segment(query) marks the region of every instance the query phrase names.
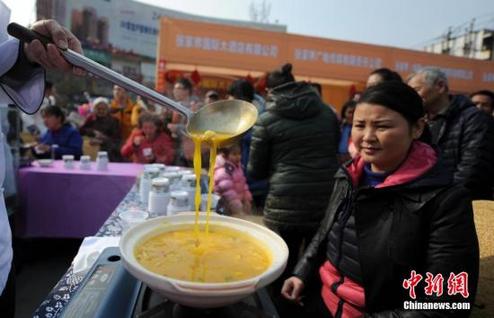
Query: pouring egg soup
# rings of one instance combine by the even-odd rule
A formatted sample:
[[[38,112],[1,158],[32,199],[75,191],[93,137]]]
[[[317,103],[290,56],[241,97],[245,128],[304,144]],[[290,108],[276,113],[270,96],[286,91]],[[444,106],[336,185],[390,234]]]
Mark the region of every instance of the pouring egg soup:
[[[272,257],[267,249],[263,247],[262,243],[251,235],[232,229],[212,224],[208,233],[200,232],[200,244],[196,245],[196,231],[190,227],[185,227],[175,230],[158,234],[144,240],[135,247],[135,256],[138,262],[147,269],[155,273],[168,277],[180,280],[210,283],[223,283],[248,279],[261,274],[268,269],[272,262]]]
[[[193,228],[189,227],[159,234],[148,239],[138,245],[135,250],[135,256],[139,263],[152,272],[168,277],[186,281],[216,283],[236,281],[251,278],[263,273],[271,264],[271,255],[257,239],[245,233],[224,227],[214,225],[210,228],[209,222],[211,206],[211,196],[214,185],[213,175],[218,145],[233,136],[206,130],[205,134],[191,134],[194,145],[194,171],[196,175],[195,212],[195,223]],[[201,159],[201,142],[206,142],[210,144],[209,181],[206,222],[204,226],[199,226],[199,209],[201,201],[200,179],[202,166]]]
[[[196,189],[194,202],[195,210],[195,229],[196,235],[198,235],[199,221],[199,214],[201,199],[201,195],[200,180],[202,164],[201,159],[201,142],[207,142],[210,146],[210,154],[208,178],[209,178],[208,191],[206,209],[207,216],[206,221],[205,232],[208,233],[209,229],[209,221],[211,209],[212,192],[214,185],[214,170],[218,145],[222,142],[233,137],[233,135],[216,132],[208,130],[202,134],[190,133],[194,144],[194,155],[193,160],[194,168],[194,172],[196,176]]]

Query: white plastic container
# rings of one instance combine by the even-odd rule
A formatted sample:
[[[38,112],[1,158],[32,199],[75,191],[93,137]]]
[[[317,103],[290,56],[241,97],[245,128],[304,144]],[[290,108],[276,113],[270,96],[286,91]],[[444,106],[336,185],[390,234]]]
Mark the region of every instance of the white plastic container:
[[[168,205],[167,211],[167,215],[174,215],[178,213],[183,212],[190,211],[189,206],[188,193],[185,191],[172,191],[170,194],[170,201]]]
[[[165,174],[166,169],[166,165],[161,163],[156,163],[152,164],[152,166],[158,168],[159,170],[160,176],[163,176],[164,172]]]
[[[62,158],[64,166],[67,169],[73,169],[74,167],[74,155],[63,155]]]
[[[140,197],[141,201],[145,204],[147,204],[149,199],[149,195],[151,190],[152,179],[159,177],[159,170],[155,167],[150,167],[145,169],[140,179],[139,188]]]
[[[221,198],[220,196],[214,193],[212,193],[211,196],[211,206],[210,208],[212,212],[216,211],[217,205],[219,201]],[[202,194],[201,195],[201,200],[200,211],[205,212],[206,212],[207,208],[207,200],[208,194],[206,193]]]
[[[167,166],[165,170],[167,171],[165,172],[178,172],[182,169],[180,167],[176,166]]]
[[[170,187],[170,191],[174,191],[179,190],[181,185],[180,183],[182,176],[182,175],[176,172],[170,172],[166,171],[160,176],[169,179]]]
[[[151,183],[151,190],[149,194],[148,211],[151,217],[164,216],[167,214],[167,210],[170,199],[169,184],[169,180],[166,178],[154,178]]]
[[[91,168],[91,161],[90,156],[86,155],[84,155],[80,157],[80,161],[79,168],[82,170],[90,170]]]
[[[196,176],[193,174],[184,174],[186,175],[182,175],[181,185],[180,190],[188,192],[189,210],[193,211],[195,210],[195,206]]]
[[[96,165],[96,169],[99,171],[104,171],[108,170],[108,164],[109,160],[108,157],[108,153],[105,151],[99,151],[97,154]]]

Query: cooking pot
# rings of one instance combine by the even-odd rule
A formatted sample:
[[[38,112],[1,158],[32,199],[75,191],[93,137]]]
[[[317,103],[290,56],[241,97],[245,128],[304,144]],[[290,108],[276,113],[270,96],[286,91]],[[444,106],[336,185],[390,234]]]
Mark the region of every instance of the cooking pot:
[[[259,289],[269,284],[281,275],[285,268],[288,256],[288,248],[285,242],[274,232],[264,227],[251,222],[236,218],[212,214],[210,218],[210,225],[224,227],[248,234],[261,242],[271,255],[272,263],[264,272],[257,276],[245,280],[221,283],[209,283],[186,281],[176,279],[157,274],[143,267],[137,260],[134,253],[136,246],[144,240],[161,233],[194,226],[195,212],[188,212],[170,216],[160,217],[148,220],[132,227],[124,233],[120,241],[120,250],[124,266],[132,275],[143,282],[153,290],[168,299],[182,305],[199,308],[210,308],[219,307],[235,303]],[[200,213],[200,222],[205,223],[206,213]]]

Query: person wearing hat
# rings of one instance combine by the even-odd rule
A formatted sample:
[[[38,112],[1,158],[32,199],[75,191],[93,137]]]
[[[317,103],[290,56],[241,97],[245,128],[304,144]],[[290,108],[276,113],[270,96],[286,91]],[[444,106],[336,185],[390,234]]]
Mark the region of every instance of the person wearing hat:
[[[118,120],[111,115],[110,112],[109,99],[102,97],[97,97],[92,103],[92,112],[88,117],[80,128],[81,135],[90,137],[90,144],[92,145],[99,146],[101,151],[107,151],[109,156],[110,161],[120,161],[121,158],[120,153],[120,146],[121,142],[120,135],[120,128]]]
[[[466,303],[473,307],[478,278],[479,250],[469,193],[462,185],[453,184],[452,176],[442,162],[438,151],[429,145],[430,136],[427,131],[421,97],[411,88],[402,82],[385,82],[369,88],[364,92],[355,109],[351,136],[359,155],[335,173],[335,182],[324,220],[293,272],[293,276],[285,281],[281,293],[289,300],[300,303],[304,289],[310,289],[311,277],[316,277],[320,287],[315,295],[307,296],[306,302],[316,301],[312,308],[322,308],[320,317],[467,317],[470,310],[409,310],[415,302]],[[453,284],[462,284],[461,292],[453,292]]]

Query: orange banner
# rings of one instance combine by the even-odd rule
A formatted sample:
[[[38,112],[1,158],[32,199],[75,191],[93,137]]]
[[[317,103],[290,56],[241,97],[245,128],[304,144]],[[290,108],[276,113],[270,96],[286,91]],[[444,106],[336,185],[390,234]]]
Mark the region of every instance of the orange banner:
[[[480,89],[494,89],[494,62],[469,59],[389,47],[281,33],[234,26],[167,18],[162,18],[158,48],[158,62],[193,64],[261,72],[272,70],[286,62],[291,62],[294,66],[294,73],[299,76],[349,81],[360,83],[365,82],[369,73],[376,68],[387,67],[398,71],[404,78],[421,67],[434,66],[442,68],[448,76],[451,89],[455,91],[468,92]]]
[[[158,59],[163,59],[168,62],[193,64],[242,69],[249,71],[263,71],[270,70],[280,65],[284,61],[281,57],[285,54],[281,51],[285,48],[285,34],[281,33],[258,30],[247,28],[184,20],[179,20],[162,17],[160,35],[158,46]]]

